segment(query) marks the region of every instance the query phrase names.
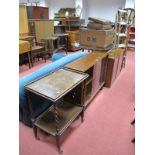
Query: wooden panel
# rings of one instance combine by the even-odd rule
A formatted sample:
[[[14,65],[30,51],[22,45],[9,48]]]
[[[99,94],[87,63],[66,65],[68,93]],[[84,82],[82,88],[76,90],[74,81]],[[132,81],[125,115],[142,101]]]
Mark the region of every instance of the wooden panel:
[[[30,43],[27,41],[19,40],[19,54],[22,54],[27,52],[30,51]]]
[[[116,78],[118,66],[119,58],[118,56],[115,60],[111,60],[113,61],[113,67],[112,78],[111,82],[113,83]]]
[[[100,85],[101,68],[102,62],[102,61],[100,61],[94,65],[93,74],[92,88],[92,94],[95,94],[97,91]]]
[[[53,37],[51,36],[54,35],[54,24],[53,20],[37,20],[39,21],[35,21],[35,28],[36,40],[39,42],[41,39],[49,37]]]
[[[109,55],[108,58],[107,70],[106,75],[106,87],[111,87],[112,84],[118,76],[120,74],[121,70],[122,61],[124,52],[124,49],[118,48],[114,49],[113,49]]]
[[[22,35],[30,33],[29,32],[28,25],[27,10],[25,5],[19,5],[19,34]]]

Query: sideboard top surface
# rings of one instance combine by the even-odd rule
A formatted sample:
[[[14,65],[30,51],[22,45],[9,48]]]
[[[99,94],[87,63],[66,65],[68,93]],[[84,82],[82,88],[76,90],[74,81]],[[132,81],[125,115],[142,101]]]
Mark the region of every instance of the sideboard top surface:
[[[79,59],[77,59],[77,60],[66,65],[65,67],[77,70],[83,72],[87,71],[89,68],[90,68],[100,60],[106,57],[109,53],[110,52],[100,51],[94,51],[85,56]]]

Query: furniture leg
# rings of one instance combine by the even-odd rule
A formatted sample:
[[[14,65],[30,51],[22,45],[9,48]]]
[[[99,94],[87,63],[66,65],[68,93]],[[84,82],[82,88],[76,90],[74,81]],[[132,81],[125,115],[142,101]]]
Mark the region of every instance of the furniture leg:
[[[37,132],[38,130],[36,126],[34,124],[33,127],[33,131],[34,135],[37,140],[41,140],[40,139],[38,136]]]
[[[31,64],[30,53],[28,51],[28,58],[29,68],[31,68]],[[33,64],[32,65],[33,67]]]
[[[135,138],[134,138],[130,141],[133,143],[135,143]]]
[[[124,55],[122,63],[122,68],[126,67],[125,66],[126,58]]]
[[[59,135],[56,135],[56,143],[59,155],[60,154],[64,153],[63,152],[60,147],[60,139]]]
[[[59,119],[58,112],[56,106],[56,104],[54,104],[54,115],[55,121],[56,135],[56,143],[59,154],[62,154],[63,152],[60,148],[60,142],[58,132],[58,127]]]
[[[135,124],[135,118],[131,123],[132,125]]]
[[[84,122],[84,107],[81,113],[81,122]]]

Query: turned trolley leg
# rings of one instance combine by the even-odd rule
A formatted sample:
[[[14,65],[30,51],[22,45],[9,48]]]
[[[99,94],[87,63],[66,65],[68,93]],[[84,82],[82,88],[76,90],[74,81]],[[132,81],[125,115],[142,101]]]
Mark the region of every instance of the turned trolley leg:
[[[60,147],[60,138],[57,134],[56,137],[56,143],[59,155],[60,154],[64,153],[63,152]]]
[[[37,140],[41,140],[40,139],[38,136],[38,130],[36,126],[34,125],[33,124],[33,129],[34,135]]]
[[[84,108],[81,113],[81,122],[84,122]]]

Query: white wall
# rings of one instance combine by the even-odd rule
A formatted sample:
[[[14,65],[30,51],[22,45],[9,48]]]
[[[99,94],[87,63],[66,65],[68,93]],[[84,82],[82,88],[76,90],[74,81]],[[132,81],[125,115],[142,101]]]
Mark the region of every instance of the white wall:
[[[135,0],[126,0],[125,8],[133,8],[134,10],[135,6]]]
[[[83,0],[83,7],[82,18],[85,18],[87,23],[88,16],[89,17],[93,17],[106,19],[110,20],[114,22],[115,20],[115,16],[117,11],[119,7],[125,8],[125,4],[130,3],[131,5],[131,1],[135,1],[133,0]],[[75,7],[75,0],[40,0],[40,2],[38,5],[42,6],[49,7],[49,17],[50,19],[54,17],[54,13],[57,13],[60,8],[71,7]],[[25,0],[18,0],[21,1],[27,1]]]
[[[85,16],[86,20],[88,17],[92,17],[101,18],[113,21],[114,23],[115,19],[115,16],[117,12],[118,8],[122,7],[123,9],[125,6],[125,4],[126,0],[85,0],[87,1],[86,4],[87,2],[86,11],[87,15]]]
[[[45,0],[47,5],[48,5],[49,9],[49,17],[50,19],[54,17],[54,13],[57,13],[60,8],[67,8],[65,7],[71,8],[75,7],[75,0]]]
[[[48,5],[47,3],[46,0],[19,0],[19,3],[27,3],[27,6],[31,6],[31,4],[34,6],[36,6],[35,2],[39,2],[39,3],[37,3],[37,6],[43,6],[43,7],[48,7]],[[32,2],[32,3],[31,3]]]

